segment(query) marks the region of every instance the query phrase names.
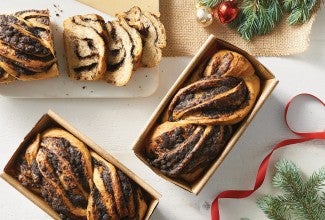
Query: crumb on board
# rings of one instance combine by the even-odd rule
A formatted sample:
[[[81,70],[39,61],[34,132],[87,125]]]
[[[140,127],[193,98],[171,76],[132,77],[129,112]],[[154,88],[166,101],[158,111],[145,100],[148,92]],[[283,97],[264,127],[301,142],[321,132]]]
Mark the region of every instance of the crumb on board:
[[[86,89],[86,86],[82,86],[82,89]]]
[[[60,13],[64,12],[63,11],[60,7],[59,5],[53,4],[53,6],[55,9],[55,14],[58,18],[60,15]]]

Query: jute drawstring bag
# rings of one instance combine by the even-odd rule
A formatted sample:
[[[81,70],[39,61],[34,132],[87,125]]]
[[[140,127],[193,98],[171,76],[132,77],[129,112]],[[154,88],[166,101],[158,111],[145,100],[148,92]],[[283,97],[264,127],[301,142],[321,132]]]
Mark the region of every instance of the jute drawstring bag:
[[[219,22],[215,22],[207,28],[204,28],[196,22],[195,14],[196,8],[196,0],[161,0],[160,4],[161,20],[165,26],[167,34],[167,48],[164,49],[164,56],[193,56],[210,34],[214,34],[218,38],[225,40],[239,47],[256,56],[281,56],[295,54],[303,52],[308,48],[311,29],[316,17],[315,13],[308,22],[302,25],[290,26],[286,24],[286,20],[284,17],[282,20],[273,31],[273,32],[267,35],[254,37],[251,41],[247,41],[241,38],[237,32],[226,25],[223,25]]]

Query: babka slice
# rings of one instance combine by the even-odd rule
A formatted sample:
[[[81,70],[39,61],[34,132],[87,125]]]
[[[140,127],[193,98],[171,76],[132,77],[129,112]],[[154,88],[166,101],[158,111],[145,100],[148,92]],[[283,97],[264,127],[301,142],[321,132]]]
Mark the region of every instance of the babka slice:
[[[144,15],[151,21],[154,26],[156,31],[157,31],[157,38],[155,42],[156,47],[161,48],[165,48],[167,43],[165,27],[164,26],[160,21],[160,13],[152,13],[147,11],[143,11]]]
[[[166,46],[166,37],[165,30],[163,24],[159,20],[159,16],[153,14],[148,12],[143,13],[139,7],[135,6],[127,12],[119,14],[120,17],[124,17],[128,24],[132,27],[136,29],[140,33],[143,43],[143,50],[141,62],[142,66],[147,67],[153,67],[159,64],[162,56],[162,51],[160,50]]]
[[[57,60],[55,56],[54,48],[51,31],[49,25],[50,23],[48,10],[29,10],[27,11],[21,11],[11,15],[0,15],[0,66],[1,70],[0,77],[0,81],[5,82],[11,81],[15,78],[25,81],[32,80],[43,79],[53,77],[58,75]]]
[[[135,70],[140,66],[141,62],[141,61],[143,46],[141,37],[138,31],[132,27],[129,26],[124,17],[117,15],[117,17],[121,26],[127,31],[129,35],[133,45],[132,48],[132,53],[134,68],[133,70]]]
[[[106,63],[107,53],[105,47],[107,43],[107,33],[104,20],[101,16],[94,14],[90,14],[86,15],[77,15],[69,18],[64,21],[64,42],[68,67],[68,74],[72,79],[83,80],[97,80],[102,78],[106,71]]]
[[[105,75],[105,80],[108,82],[113,84],[117,86],[125,86],[131,77],[134,67],[134,61],[132,52],[133,44],[132,39],[129,34],[122,26],[118,21],[110,21],[106,25],[108,32],[108,42],[107,47],[108,51],[107,62],[107,71]]]

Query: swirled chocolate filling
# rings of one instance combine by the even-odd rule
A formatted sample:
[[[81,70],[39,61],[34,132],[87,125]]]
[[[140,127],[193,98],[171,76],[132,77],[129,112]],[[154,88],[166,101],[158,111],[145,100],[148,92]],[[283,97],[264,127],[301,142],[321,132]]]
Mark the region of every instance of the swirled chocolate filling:
[[[247,105],[249,92],[245,84],[242,79],[231,77],[215,78],[211,78],[198,81],[181,90],[176,94],[169,107],[169,120],[172,121],[178,120],[193,114],[199,114],[213,118],[218,118],[219,115],[230,114],[234,111]]]
[[[155,159],[151,160],[150,163],[154,166],[158,168],[164,173],[170,176],[177,176],[186,164],[183,163],[185,158],[189,157],[192,151],[199,141],[203,134],[204,128],[200,126],[190,126],[186,128],[180,128],[180,127],[169,132],[165,133],[156,139],[155,141],[158,145],[158,154],[154,155]]]
[[[182,174],[193,172],[199,168],[204,168],[214,160],[219,154],[230,138],[232,130],[230,126],[211,126],[189,125],[188,125],[176,127],[176,128],[166,132],[155,138],[151,144],[155,145],[154,150],[147,155],[149,159],[149,163],[160,170],[163,173],[172,177],[178,177]]]
[[[78,182],[82,184],[84,190],[88,192],[90,191],[90,187],[88,183],[84,169],[85,165],[84,158],[82,158],[82,154],[74,147],[73,147],[69,141],[63,138],[46,137],[48,138],[42,138],[41,146],[52,145],[56,146],[58,148],[56,152],[59,156],[68,161],[72,169],[73,173],[77,178]],[[58,174],[62,174],[58,166],[58,161],[54,161],[54,163],[52,163],[53,167],[57,170]]]
[[[52,53],[51,52],[48,48],[44,47],[38,40],[21,32],[17,29],[11,26],[7,25],[1,25],[0,28],[0,40],[14,48],[28,54],[31,54],[39,56],[47,56]]]
[[[2,78],[6,72],[3,68],[0,67],[0,78]]]
[[[234,58],[233,54],[229,53],[227,53],[221,58],[223,59],[218,60],[218,61],[214,67],[214,73],[213,75],[217,76],[221,76],[226,72],[229,70],[230,65]]]

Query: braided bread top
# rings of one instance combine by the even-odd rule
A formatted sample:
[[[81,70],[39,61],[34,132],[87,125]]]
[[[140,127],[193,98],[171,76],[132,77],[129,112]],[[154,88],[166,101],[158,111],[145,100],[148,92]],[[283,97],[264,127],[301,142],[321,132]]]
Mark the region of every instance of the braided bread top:
[[[252,108],[259,93],[260,87],[260,81],[258,76],[254,73],[254,69],[250,62],[243,56],[235,52],[226,50],[221,50],[214,55],[210,60],[203,74],[203,79],[195,82],[179,90],[172,100],[167,110],[168,117],[164,120],[174,121],[181,120],[186,120],[192,123],[203,124],[235,124],[241,121],[249,112]]]
[[[62,219],[87,219],[91,220],[102,219],[123,219],[128,216],[131,219],[143,219],[147,210],[147,205],[140,187],[136,184],[120,170],[89,149],[86,145],[70,133],[60,128],[51,128],[37,135],[35,139],[26,150],[19,163],[17,176],[19,181],[26,187],[40,196],[59,214]]]
[[[175,178],[181,178],[189,182],[195,181],[202,173],[217,157],[223,150],[231,136],[232,132],[232,125],[241,121],[249,112],[252,108],[259,93],[260,87],[260,81],[251,63],[243,56],[235,52],[227,50],[221,50],[212,56],[207,66],[203,69],[199,71],[190,78],[190,84],[181,89],[175,94],[162,118],[162,123],[153,130],[148,140],[146,147],[146,155],[150,164],[158,169],[165,175]]]
[[[58,75],[57,64],[57,57],[56,59],[49,23],[49,10],[28,10],[18,12],[12,15],[0,15],[0,64],[1,72],[5,73],[2,78],[6,78],[2,81],[8,82],[15,78],[22,80],[35,80],[53,77]]]

